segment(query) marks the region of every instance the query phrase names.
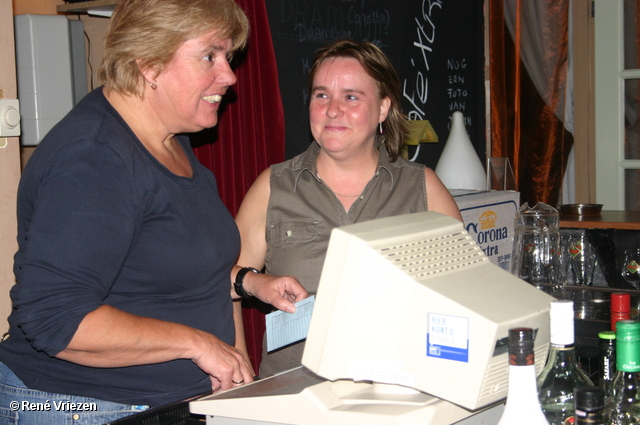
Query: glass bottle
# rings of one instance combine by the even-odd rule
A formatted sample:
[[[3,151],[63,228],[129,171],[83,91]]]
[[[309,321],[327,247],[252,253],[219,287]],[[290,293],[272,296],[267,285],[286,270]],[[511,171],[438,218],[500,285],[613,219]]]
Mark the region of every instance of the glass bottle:
[[[605,402],[605,406],[603,414],[604,425],[629,425],[633,423],[627,411],[635,400],[640,386],[639,375],[640,377],[640,322],[628,320],[623,320],[616,323],[616,367],[617,371],[613,383],[613,394]]]
[[[604,392],[602,388],[590,386],[592,387],[576,387],[574,391],[575,409],[575,425],[602,425],[603,423],[602,412],[604,404]]]
[[[497,425],[549,425],[541,409],[537,395],[533,333],[532,328],[515,328],[509,330],[509,365],[508,390],[505,408]]]
[[[551,346],[546,364],[537,381],[539,399],[543,412],[551,425],[562,425],[573,422],[575,413],[574,396],[574,389],[579,386],[593,386],[592,382],[578,364],[574,343],[574,319],[573,302],[569,300],[553,300],[550,304],[550,340]]]
[[[640,391],[636,396],[636,400],[631,404],[627,411],[627,414],[629,418],[629,425],[640,425]]]
[[[603,331],[598,334],[599,338],[601,352],[600,357],[600,374],[599,385],[604,391],[605,400],[612,395],[613,380],[616,373],[616,335],[614,331]]]
[[[627,415],[629,419],[629,425],[640,425],[640,389],[637,389],[635,400],[632,402],[627,411]],[[640,372],[636,373],[637,383],[640,381]],[[640,354],[640,350],[636,354]]]

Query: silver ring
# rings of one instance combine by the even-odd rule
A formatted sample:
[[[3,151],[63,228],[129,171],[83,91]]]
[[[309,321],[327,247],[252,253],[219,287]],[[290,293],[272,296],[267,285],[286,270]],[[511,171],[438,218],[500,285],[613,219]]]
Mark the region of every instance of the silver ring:
[[[243,379],[239,381],[236,381],[232,380],[232,383],[238,385],[242,384],[246,381]]]

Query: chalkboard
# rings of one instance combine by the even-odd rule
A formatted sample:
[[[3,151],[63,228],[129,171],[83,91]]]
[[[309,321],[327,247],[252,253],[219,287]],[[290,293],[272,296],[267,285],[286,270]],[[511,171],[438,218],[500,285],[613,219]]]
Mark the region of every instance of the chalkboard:
[[[307,80],[314,53],[318,48],[340,38],[348,38],[375,43],[387,54],[401,77],[403,85],[403,109],[411,119],[425,119],[430,121],[439,139],[439,143],[422,144],[415,160],[434,169],[448,135],[452,112],[459,110],[464,113],[467,130],[478,154],[484,162],[486,154],[484,76],[483,0],[266,0],[268,14],[278,65],[280,87],[284,105],[286,134],[286,157],[290,158],[304,151],[312,140],[309,128]]]

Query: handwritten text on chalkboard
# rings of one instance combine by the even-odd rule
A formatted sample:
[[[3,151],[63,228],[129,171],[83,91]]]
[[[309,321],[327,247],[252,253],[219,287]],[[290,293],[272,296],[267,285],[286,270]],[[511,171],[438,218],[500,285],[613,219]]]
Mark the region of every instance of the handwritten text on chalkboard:
[[[436,36],[437,29],[432,16],[437,13],[442,9],[442,0],[430,0],[423,1],[419,12],[419,16],[415,18],[416,32],[413,44],[414,48],[418,49],[416,54],[417,58],[413,57],[409,60],[415,72],[413,78],[405,78],[403,81],[403,95],[411,105],[411,109],[406,112],[410,120],[425,120],[425,104],[427,103],[429,91],[429,80],[428,76],[430,56],[433,54],[433,47]]]
[[[281,92],[285,114],[286,136],[286,157],[290,158],[304,151],[312,139],[309,129],[307,81],[315,50],[339,38],[348,38],[375,43],[387,54],[400,76],[403,109],[411,120],[429,120],[440,139],[446,140],[451,114],[457,110],[463,112],[469,133],[481,157],[486,150],[484,124],[484,85],[483,0],[265,0],[277,58]],[[416,160],[433,167],[439,156],[444,144],[434,143],[423,146]]]
[[[447,93],[449,100],[449,110],[452,115],[454,111],[459,111],[464,114],[467,106],[466,101],[469,96],[469,88],[466,83],[468,75],[466,75],[468,66],[465,58],[460,59],[447,59],[447,69],[449,73],[447,81],[448,85],[447,89]],[[467,126],[472,125],[471,117],[465,116],[465,123]],[[469,75],[469,80],[471,80]]]
[[[386,35],[389,30],[391,19],[389,10],[384,8],[377,10],[365,9],[367,0],[342,0],[342,3],[352,3],[354,4],[345,8],[344,5],[334,6],[321,1],[289,0],[281,0],[280,25],[294,29],[287,37],[295,38],[298,42],[311,42],[325,44],[340,38],[350,38],[373,42],[380,46],[382,38]]]

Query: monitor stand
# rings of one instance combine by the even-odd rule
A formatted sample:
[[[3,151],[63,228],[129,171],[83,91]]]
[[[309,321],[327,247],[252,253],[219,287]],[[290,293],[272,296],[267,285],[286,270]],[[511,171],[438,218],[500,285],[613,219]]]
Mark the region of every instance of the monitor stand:
[[[207,425],[290,424],[373,425],[406,424],[443,425],[458,424],[462,425],[497,424],[504,408],[503,402],[472,411],[424,393],[402,387],[344,380],[328,381],[302,366],[271,377],[231,390],[197,399],[189,403],[192,413],[207,415]]]

